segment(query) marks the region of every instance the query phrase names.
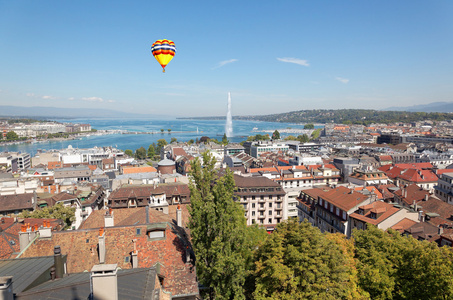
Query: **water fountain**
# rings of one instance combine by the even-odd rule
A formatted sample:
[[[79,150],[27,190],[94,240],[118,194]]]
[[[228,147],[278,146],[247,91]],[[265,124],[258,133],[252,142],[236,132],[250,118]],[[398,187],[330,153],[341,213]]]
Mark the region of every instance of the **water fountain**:
[[[228,96],[227,113],[225,129],[225,133],[227,137],[232,137],[233,135],[232,114],[231,116],[231,97],[230,92],[228,92]]]

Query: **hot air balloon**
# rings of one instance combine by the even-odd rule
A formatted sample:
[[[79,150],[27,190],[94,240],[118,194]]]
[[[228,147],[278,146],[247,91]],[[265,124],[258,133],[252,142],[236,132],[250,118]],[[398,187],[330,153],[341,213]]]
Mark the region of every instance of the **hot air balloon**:
[[[176,48],[174,42],[169,40],[163,39],[165,40],[158,40],[152,44],[151,50],[153,55],[161,66],[162,66],[163,70],[163,72],[165,72],[165,68],[167,64],[171,61],[174,56],[176,52]]]

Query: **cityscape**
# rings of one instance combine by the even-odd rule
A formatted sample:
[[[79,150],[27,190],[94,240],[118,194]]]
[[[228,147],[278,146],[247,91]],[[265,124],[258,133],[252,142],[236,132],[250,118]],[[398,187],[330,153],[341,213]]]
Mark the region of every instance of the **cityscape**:
[[[451,36],[453,4],[448,2],[335,2],[316,3],[288,0],[277,3],[230,2],[213,5],[209,1],[164,3],[134,2],[51,2],[0,2],[0,218],[0,299],[151,299],[155,300],[252,299],[453,299],[453,109],[451,77],[453,40]]]

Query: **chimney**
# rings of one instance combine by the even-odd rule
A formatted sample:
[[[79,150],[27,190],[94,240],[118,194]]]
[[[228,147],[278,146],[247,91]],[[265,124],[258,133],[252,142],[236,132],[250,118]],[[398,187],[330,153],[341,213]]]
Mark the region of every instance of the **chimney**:
[[[438,235],[442,235],[444,230],[442,229],[444,229],[442,223],[440,226],[439,224],[438,231]]]
[[[423,211],[419,211],[419,222],[424,222],[424,220]]]
[[[105,262],[106,249],[105,242],[105,234],[104,229],[102,226],[99,230],[99,262],[100,264],[104,264]]]
[[[182,227],[182,211],[179,204],[178,204],[177,208],[176,215],[177,226]]]
[[[424,201],[428,201],[429,197],[429,193],[427,193],[426,195],[425,193]]]
[[[29,243],[29,231],[27,231],[27,225],[21,225],[21,230],[19,233],[19,238],[20,250],[21,252],[26,248]]]
[[[114,220],[113,209],[111,208],[110,207],[108,211],[105,215],[105,221],[104,223],[105,227],[113,227],[114,225]]]
[[[91,275],[92,299],[103,300],[118,300],[117,272],[117,264],[104,264],[102,265],[94,265],[91,271]]]
[[[3,276],[1,277],[0,278],[0,300],[13,300],[14,298],[12,280],[13,276]]]
[[[64,263],[62,255],[60,245],[59,247],[58,245],[54,247],[54,258],[55,276],[57,278],[63,278],[64,272]]]
[[[132,252],[132,268],[138,268],[138,252],[136,247],[136,243],[137,239],[133,239],[134,249]]]
[[[40,239],[41,238],[51,238],[52,236],[52,232],[51,228],[50,221],[46,220],[43,221],[43,225],[39,230]]]

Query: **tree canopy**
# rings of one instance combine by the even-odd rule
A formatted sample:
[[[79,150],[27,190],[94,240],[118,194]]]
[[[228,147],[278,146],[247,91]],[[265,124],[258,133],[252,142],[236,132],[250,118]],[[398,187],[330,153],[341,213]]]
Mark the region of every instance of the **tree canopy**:
[[[223,176],[219,176],[214,167],[216,162],[213,156],[205,151],[202,162],[197,158],[192,162],[190,176],[192,181],[189,185],[191,193],[190,219],[189,226],[196,259],[197,275],[200,281],[208,290],[207,299],[245,299],[245,284],[249,269],[247,265],[251,263],[253,244],[259,234],[251,231],[247,228],[242,207],[234,201],[233,194],[235,186],[233,174],[227,169]]]
[[[65,207],[62,203],[58,203],[53,206],[35,210],[32,212],[25,210],[20,214],[20,217],[27,218],[41,218],[48,219],[46,218],[56,219],[60,219],[64,221],[66,225],[66,227],[70,227],[75,220],[75,207]]]

